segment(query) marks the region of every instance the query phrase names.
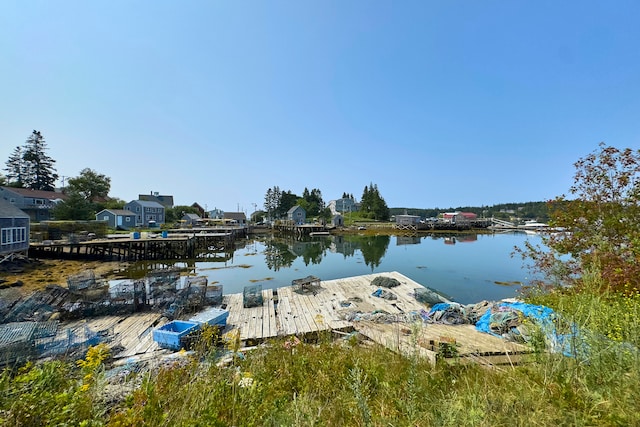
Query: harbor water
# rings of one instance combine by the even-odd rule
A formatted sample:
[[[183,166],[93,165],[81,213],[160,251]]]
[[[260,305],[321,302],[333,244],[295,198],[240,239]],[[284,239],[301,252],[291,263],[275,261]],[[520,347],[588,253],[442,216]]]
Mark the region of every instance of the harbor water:
[[[447,236],[368,236],[362,235],[309,237],[302,239],[265,236],[238,241],[235,250],[225,254],[207,254],[191,262],[177,262],[170,266],[183,268],[188,274],[205,276],[210,284],[222,285],[225,294],[241,293],[246,286],[260,286],[264,289],[289,286],[293,280],[311,275],[327,280],[390,271],[397,271],[422,285],[436,290],[453,300],[465,304],[479,301],[518,297],[522,288],[531,282],[531,272],[519,256],[514,256],[514,247],[523,247],[527,239],[535,244],[540,243],[540,236],[521,233],[481,234],[470,233]]]

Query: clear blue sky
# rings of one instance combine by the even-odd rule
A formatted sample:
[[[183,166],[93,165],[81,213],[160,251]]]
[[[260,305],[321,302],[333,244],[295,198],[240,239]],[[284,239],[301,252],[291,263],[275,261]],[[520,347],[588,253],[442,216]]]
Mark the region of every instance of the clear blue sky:
[[[71,178],[87,167],[112,178],[111,196],[129,201],[151,191],[174,196],[176,204],[199,203],[213,209],[253,211],[254,202],[261,209],[267,189],[276,185],[300,195],[305,187],[320,189],[326,202],[348,192],[360,199],[364,186],[374,182],[390,207],[443,208],[545,200],[567,192],[571,184],[576,160],[595,150],[601,141],[613,146],[640,148],[640,1],[342,1],[55,1],[3,0],[0,4],[0,154],[3,168],[10,153],[36,129],[43,133],[59,174]]]

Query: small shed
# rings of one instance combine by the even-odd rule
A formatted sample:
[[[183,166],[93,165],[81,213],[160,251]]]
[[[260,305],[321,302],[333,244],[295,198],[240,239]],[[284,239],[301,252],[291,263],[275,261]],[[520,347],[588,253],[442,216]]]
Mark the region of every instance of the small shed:
[[[244,212],[224,212],[223,217],[224,221],[225,219],[225,224],[226,222],[230,222],[232,223],[243,227],[247,225],[247,220],[246,216]]]
[[[29,247],[30,225],[30,216],[9,202],[0,198],[0,262],[16,254],[20,254],[27,255]]]
[[[336,215],[334,215],[331,221],[332,226],[337,227],[343,227],[344,225],[344,218],[342,215],[338,214]]]
[[[136,223],[136,215],[133,211],[118,209],[104,209],[96,214],[96,221],[106,221],[110,228],[117,228],[126,230],[135,227]]]
[[[200,224],[202,218],[197,214],[193,213],[186,213],[182,216],[181,220],[184,221],[185,225],[190,226],[195,226]]]
[[[410,215],[396,215],[396,224],[399,225],[412,226],[416,225],[420,223],[420,216]]]
[[[306,213],[305,209],[298,205],[296,205],[289,209],[287,213],[287,219],[291,221],[297,225],[301,225],[305,224],[306,220]]]

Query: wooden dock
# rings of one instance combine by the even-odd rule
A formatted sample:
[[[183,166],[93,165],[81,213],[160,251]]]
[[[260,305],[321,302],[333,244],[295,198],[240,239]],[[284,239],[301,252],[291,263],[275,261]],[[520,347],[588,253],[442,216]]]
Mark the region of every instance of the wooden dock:
[[[157,352],[168,352],[161,349],[153,339],[153,329],[161,326],[169,321],[160,314],[151,312],[124,315],[105,316],[64,323],[58,333],[63,339],[68,330],[79,330],[85,326],[94,332],[105,334],[108,338],[108,344],[113,350],[112,356],[117,359],[126,358]]]
[[[356,331],[368,339],[399,353],[424,357],[434,363],[438,357],[451,357],[443,352],[443,344],[447,351],[452,350],[456,357],[449,360],[478,362],[491,367],[507,364],[515,364],[520,356],[530,351],[528,347],[477,331],[473,325],[450,325],[423,323],[419,315],[421,310],[430,310],[427,306],[415,299],[415,289],[424,287],[398,272],[388,272],[324,281],[310,291],[293,286],[262,290],[262,305],[249,308],[243,307],[243,293],[224,295],[223,302],[229,312],[225,333],[238,334],[243,345],[253,345],[271,338],[296,335],[301,338],[307,335],[325,331],[345,334]],[[158,313],[147,312],[123,316],[110,316],[73,322],[64,328],[85,325],[94,331],[109,331],[111,342],[120,349],[113,355],[117,358],[144,357],[170,352],[159,348],[152,338],[152,330],[169,321]],[[372,295],[378,288],[370,283],[378,276],[390,277],[397,280],[401,285],[386,290],[394,294],[397,299],[387,299]]]
[[[29,256],[36,258],[75,259],[130,261],[168,259],[194,259],[200,251],[232,251],[234,234],[230,233],[196,232],[189,233],[184,232],[180,233],[170,234],[166,237],[157,237],[133,238],[126,234],[121,238],[110,238],[79,242],[55,242],[30,243]]]
[[[227,323],[228,330],[237,330],[241,341],[251,344],[273,337],[295,335],[301,336],[322,331],[339,331],[346,332],[356,330],[368,338],[390,349],[407,354],[416,352],[434,362],[443,344],[454,347],[457,356],[472,358],[476,361],[481,360],[486,364],[515,363],[518,356],[529,351],[528,347],[477,331],[473,325],[456,325],[426,324],[416,320],[418,312],[430,308],[414,299],[414,290],[423,286],[396,271],[326,281],[322,281],[316,292],[301,292],[293,286],[282,287],[275,290],[262,290],[263,303],[260,307],[244,308],[242,294],[225,295],[224,301],[230,314]],[[378,275],[393,278],[400,282],[399,286],[389,289],[398,298],[391,300],[371,295],[377,288],[370,283]]]

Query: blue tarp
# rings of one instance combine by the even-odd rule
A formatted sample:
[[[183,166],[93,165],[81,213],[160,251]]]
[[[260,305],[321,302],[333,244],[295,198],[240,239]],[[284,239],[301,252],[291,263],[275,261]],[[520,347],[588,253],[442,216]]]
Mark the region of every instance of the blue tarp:
[[[521,302],[503,302],[496,305],[485,313],[475,324],[477,330],[497,336],[502,336],[506,334],[520,335],[520,331],[515,326],[508,326],[512,324],[521,324],[525,317],[542,330],[549,349],[554,352],[562,352],[565,356],[575,357],[578,351],[582,353],[585,349],[576,326],[572,324],[565,324],[559,316],[550,308],[539,305],[534,305]],[[559,332],[558,323],[563,323],[565,332]],[[496,330],[500,331],[502,329],[504,333],[497,333]],[[528,339],[523,336],[524,341]]]

